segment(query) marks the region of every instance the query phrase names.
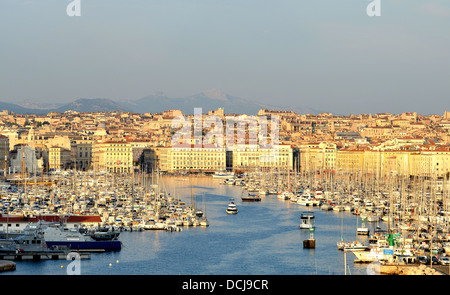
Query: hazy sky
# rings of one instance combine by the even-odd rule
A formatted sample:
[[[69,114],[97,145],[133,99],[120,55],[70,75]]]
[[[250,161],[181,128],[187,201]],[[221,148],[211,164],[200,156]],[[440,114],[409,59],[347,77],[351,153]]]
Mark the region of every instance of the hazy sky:
[[[16,102],[25,100],[65,102],[80,98],[138,99],[159,90],[171,97],[187,96],[208,89],[215,88],[234,96],[277,105],[301,105],[336,113],[363,113],[416,111],[422,114],[441,114],[450,108],[450,0],[381,0],[381,16],[370,17],[365,13],[370,0],[81,0],[81,16],[70,17],[65,13],[70,0],[0,0],[0,101]]]

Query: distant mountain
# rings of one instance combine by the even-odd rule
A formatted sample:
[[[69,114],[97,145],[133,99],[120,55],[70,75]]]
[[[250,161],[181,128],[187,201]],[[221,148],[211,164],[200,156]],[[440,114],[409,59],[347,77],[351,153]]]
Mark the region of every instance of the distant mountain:
[[[66,104],[67,103],[48,102],[38,102],[30,100],[25,100],[25,101],[14,103],[17,105],[23,107],[27,109],[43,109],[41,110],[55,109],[62,106]]]
[[[126,112],[147,113],[158,113],[172,109],[179,109],[185,114],[193,114],[195,108],[202,108],[202,114],[220,108],[224,109],[225,114],[241,114],[256,115],[260,109],[285,110],[292,110],[300,114],[318,114],[320,111],[301,106],[284,107],[260,103],[233,96],[215,89],[211,89],[190,96],[179,98],[171,98],[160,92],[154,93],[145,97],[138,99],[116,101],[105,98],[97,98],[91,99],[85,98],[81,98],[67,104],[62,104],[41,103],[26,101],[19,104],[0,102],[0,111],[5,110],[11,111],[18,114],[46,114],[50,112],[64,112],[70,110],[80,112],[121,111]]]
[[[19,114],[39,114],[48,113],[46,112],[48,111],[39,109],[23,107],[19,105],[11,103],[4,102],[0,102],[0,111],[6,110]]]
[[[78,99],[73,102],[54,109],[51,111],[62,112],[68,111],[70,110],[78,112],[98,112],[121,111],[128,112],[133,111],[124,106],[110,99],[103,98],[99,98],[91,99],[81,98],[83,99]]]
[[[279,106],[264,104],[237,97],[227,94],[215,89],[210,89],[197,94],[181,98],[171,98],[160,92],[147,96],[137,100],[125,101],[120,102],[121,105],[130,109],[136,112],[144,112],[157,113],[172,109],[179,109],[185,114],[194,114],[194,108],[202,108],[202,112],[206,113],[211,110],[216,110],[223,107],[226,114],[241,114],[256,115],[260,109],[266,108],[276,110],[280,110],[293,109]],[[299,108],[301,109],[310,111],[316,113],[316,111],[308,108]]]

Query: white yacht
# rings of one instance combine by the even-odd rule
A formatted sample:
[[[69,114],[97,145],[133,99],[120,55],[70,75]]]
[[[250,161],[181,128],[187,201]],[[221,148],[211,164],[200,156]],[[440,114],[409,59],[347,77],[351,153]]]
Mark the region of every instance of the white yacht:
[[[238,209],[235,203],[234,202],[233,198],[229,203],[226,210],[227,214],[236,214],[238,213]]]
[[[314,213],[310,212],[305,212],[301,214],[300,219],[300,223],[299,228],[303,229],[307,229],[314,228],[315,218]]]

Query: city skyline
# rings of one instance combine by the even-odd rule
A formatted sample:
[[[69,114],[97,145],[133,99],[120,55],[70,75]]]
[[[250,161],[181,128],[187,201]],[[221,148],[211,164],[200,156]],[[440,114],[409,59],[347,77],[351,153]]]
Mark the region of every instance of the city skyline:
[[[68,103],[79,98],[107,98],[115,101],[141,98],[160,90],[170,97],[185,97],[213,88],[251,101],[283,107],[302,106],[339,114],[418,112],[422,114],[441,114],[450,107],[448,101],[449,86],[446,82],[450,68],[449,37],[446,31],[450,21],[450,6],[443,1],[381,1],[381,16],[369,17],[365,11],[370,1],[347,1],[343,4],[332,1],[253,1],[174,1],[161,3],[152,1],[107,1],[81,1],[81,16],[69,17],[66,13],[67,1],[1,1],[0,14],[3,24],[0,31],[5,46],[0,49],[0,53],[4,58],[0,75],[0,101],[15,103],[25,101],[55,103]]]

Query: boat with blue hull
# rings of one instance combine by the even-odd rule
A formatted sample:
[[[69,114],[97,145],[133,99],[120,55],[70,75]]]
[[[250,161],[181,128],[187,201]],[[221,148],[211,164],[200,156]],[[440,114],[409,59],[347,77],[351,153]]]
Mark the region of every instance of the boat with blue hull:
[[[25,228],[24,232],[28,233],[33,232],[41,232],[48,247],[59,247],[64,246],[71,250],[86,251],[92,250],[113,251],[121,250],[122,244],[120,240],[118,240],[119,233],[115,231],[97,231],[93,230],[82,234],[78,228],[68,228],[63,225],[65,224],[55,223],[47,223],[39,222],[37,223],[30,224]]]
[[[96,250],[107,251],[116,251],[121,250],[121,242],[117,240],[113,241],[50,241],[46,242],[49,247],[58,246],[64,246],[69,247],[67,248],[71,250],[84,251]]]

